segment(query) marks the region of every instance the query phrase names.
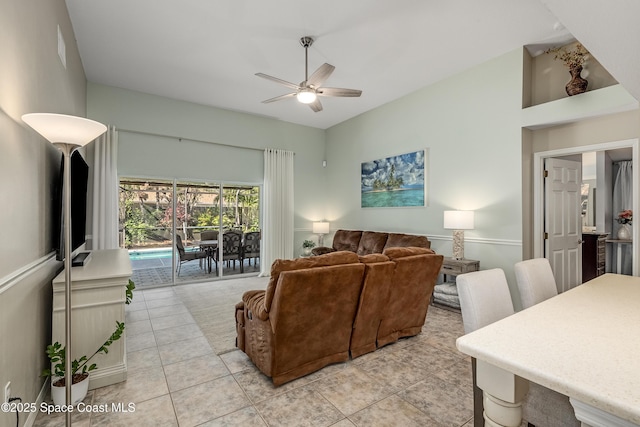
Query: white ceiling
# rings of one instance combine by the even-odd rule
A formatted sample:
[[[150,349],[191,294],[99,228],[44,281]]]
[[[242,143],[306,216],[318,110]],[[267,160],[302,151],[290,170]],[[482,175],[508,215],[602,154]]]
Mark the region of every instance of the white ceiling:
[[[572,35],[547,8],[557,8],[559,15],[570,13],[565,6],[566,0],[404,0],[400,1],[342,0],[313,1],[309,0],[184,0],[180,1],[138,0],[66,0],[87,78],[92,82],[253,114],[324,129],[521,46],[545,46],[570,39]],[[321,98],[325,109],[318,113],[292,99],[264,105],[262,100],[290,92],[287,88],[253,75],[259,71],[297,84],[304,79],[304,50],[299,43],[300,36],[312,35],[316,40],[309,50],[309,74],[325,61],[337,67],[324,86],[362,89],[361,98]]]

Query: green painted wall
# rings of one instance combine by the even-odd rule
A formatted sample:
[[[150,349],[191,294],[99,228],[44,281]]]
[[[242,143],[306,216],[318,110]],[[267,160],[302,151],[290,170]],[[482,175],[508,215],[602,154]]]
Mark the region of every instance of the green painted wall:
[[[466,232],[465,254],[467,258],[480,259],[482,269],[501,267],[511,276],[514,263],[522,259],[522,208],[520,111],[522,103],[522,50],[518,49],[333,127],[327,130],[327,184],[331,191],[327,198],[326,216],[334,228],[353,228],[426,234],[431,240],[433,248],[440,253],[451,256],[451,230],[443,230],[443,211],[454,209],[475,210],[475,229]],[[360,208],[360,164],[365,161],[422,149],[428,148],[428,206],[420,208]]]
[[[52,208],[53,190],[61,159],[60,151],[21,121],[21,116],[26,113],[41,112],[59,113],[84,116],[86,107],[86,81],[64,0],[22,0],[18,1],[0,1],[0,49],[3,65],[0,69],[0,176],[0,197],[5,205],[0,211],[0,223],[2,227],[2,243],[0,247],[0,357],[0,383],[3,387],[10,380],[12,396],[20,396],[25,403],[36,402],[45,380],[38,376],[47,363],[45,348],[50,343],[51,329],[51,280],[62,266],[52,258]],[[66,42],[66,69],[58,57],[58,25]],[[15,413],[0,412],[0,426],[15,425]],[[20,417],[21,425],[25,423],[28,414],[22,413]]]
[[[322,164],[325,154],[325,131],[271,119],[171,99],[97,84],[88,83],[88,117],[119,128],[118,175],[127,177],[172,178],[207,181],[223,180],[227,182],[253,184],[263,182],[263,148],[278,148],[295,152],[295,236],[297,252],[301,252],[302,240],[313,237],[311,233],[311,221],[322,219],[327,190],[324,181],[325,171]],[[155,135],[133,133],[128,131],[142,132]],[[191,140],[210,141],[215,143],[197,142]],[[156,135],[167,135],[175,138],[167,138]]]

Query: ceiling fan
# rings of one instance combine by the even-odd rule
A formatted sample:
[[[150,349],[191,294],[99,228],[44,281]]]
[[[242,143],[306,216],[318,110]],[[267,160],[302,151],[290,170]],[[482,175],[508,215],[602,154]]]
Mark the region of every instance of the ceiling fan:
[[[309,105],[314,112],[322,111],[323,108],[317,96],[348,97],[359,97],[362,92],[361,90],[321,87],[322,83],[326,81],[335,69],[333,65],[326,63],[322,65],[310,76],[308,76],[308,49],[315,40],[309,36],[305,36],[300,39],[300,44],[305,48],[305,80],[299,84],[295,84],[278,78],[261,73],[256,73],[257,76],[273,81],[295,90],[294,92],[268,99],[261,103],[270,103],[295,96],[299,102]]]

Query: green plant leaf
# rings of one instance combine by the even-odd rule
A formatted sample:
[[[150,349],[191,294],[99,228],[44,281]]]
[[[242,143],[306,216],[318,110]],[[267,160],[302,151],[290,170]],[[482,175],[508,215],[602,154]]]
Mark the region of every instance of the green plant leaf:
[[[133,291],[135,288],[135,284],[130,278],[126,287],[126,300],[125,302],[127,305],[130,304],[133,298]]]
[[[107,354],[109,345],[121,338],[125,328],[125,323],[116,321],[117,328],[105,342],[92,355],[88,357],[84,355],[78,359],[73,360],[71,364],[72,374],[81,373],[87,373],[98,368],[96,364],[86,365],[96,355],[100,353]],[[46,353],[52,365],[56,376],[65,377],[65,348],[58,342],[55,343],[47,346]],[[43,369],[41,376],[46,377],[52,375],[51,369]]]

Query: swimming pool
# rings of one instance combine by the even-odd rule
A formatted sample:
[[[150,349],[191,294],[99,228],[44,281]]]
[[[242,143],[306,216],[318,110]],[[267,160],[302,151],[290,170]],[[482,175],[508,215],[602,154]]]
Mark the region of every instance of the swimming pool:
[[[130,250],[129,253],[130,260],[134,261],[137,260],[142,260],[162,258],[171,258],[172,254],[172,248],[156,248],[154,249],[146,249]]]

